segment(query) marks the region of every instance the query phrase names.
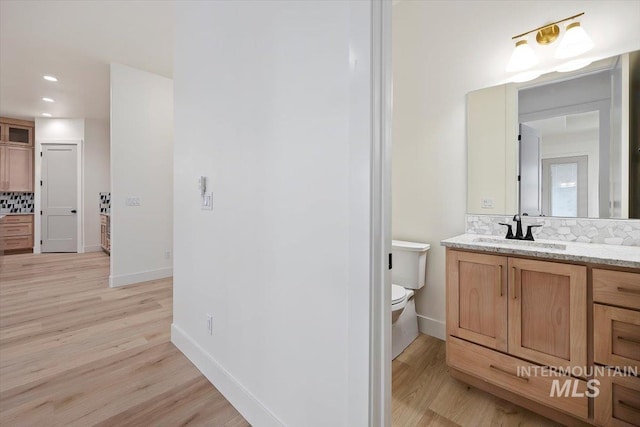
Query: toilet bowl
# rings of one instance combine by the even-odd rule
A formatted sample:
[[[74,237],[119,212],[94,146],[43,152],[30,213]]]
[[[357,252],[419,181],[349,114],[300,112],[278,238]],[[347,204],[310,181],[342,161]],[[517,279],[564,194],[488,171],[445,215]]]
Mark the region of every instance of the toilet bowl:
[[[413,291],[407,290],[401,286],[392,284],[392,323],[395,323],[403,312],[409,298],[413,297]]]
[[[426,273],[426,257],[430,244],[393,240],[392,245],[392,251],[393,267],[391,271],[392,283],[391,295],[392,341],[392,358],[394,359],[418,337],[418,321],[415,309],[415,302],[414,293],[425,285]]]

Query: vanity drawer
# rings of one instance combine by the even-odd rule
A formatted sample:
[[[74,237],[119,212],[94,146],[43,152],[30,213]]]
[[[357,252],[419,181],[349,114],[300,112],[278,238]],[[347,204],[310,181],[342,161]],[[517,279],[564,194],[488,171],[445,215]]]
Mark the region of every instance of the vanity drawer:
[[[0,225],[0,236],[9,237],[16,236],[31,235],[33,232],[33,224],[29,223],[17,223],[13,224],[6,224]]]
[[[599,269],[592,269],[593,279],[593,296],[594,302],[600,302],[640,310],[640,273],[625,272]]]
[[[0,238],[0,250],[12,250],[31,249],[33,246],[33,236],[21,236],[19,237],[6,237]]]
[[[624,367],[633,366],[640,370],[640,312],[616,307],[594,304],[594,361],[604,365]]]
[[[623,427],[640,426],[640,378],[628,376],[614,376],[610,370],[603,376],[599,375],[595,378],[600,381],[599,394],[595,399],[594,412],[594,417],[596,425],[610,427]]]
[[[2,224],[7,225],[5,224],[27,223],[33,223],[33,215],[8,215],[2,220]]]
[[[582,419],[588,419],[588,398],[584,393],[588,391],[586,382],[567,376],[542,376],[538,368],[537,376],[532,368],[530,377],[518,376],[518,367],[533,367],[537,366],[516,358],[460,340],[454,337],[447,337],[447,363],[452,367],[462,371],[532,400]],[[566,396],[551,395],[554,380],[557,380],[561,388],[567,379],[571,381],[571,390],[574,390],[574,386],[577,382],[576,391],[584,394],[580,397],[572,397],[571,392]]]

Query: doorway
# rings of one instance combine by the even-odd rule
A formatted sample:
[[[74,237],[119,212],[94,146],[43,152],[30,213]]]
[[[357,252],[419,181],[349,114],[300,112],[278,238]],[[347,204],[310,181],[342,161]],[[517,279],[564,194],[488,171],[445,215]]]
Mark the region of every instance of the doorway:
[[[78,252],[79,222],[78,159],[78,144],[47,144],[42,146],[41,181],[41,252]]]

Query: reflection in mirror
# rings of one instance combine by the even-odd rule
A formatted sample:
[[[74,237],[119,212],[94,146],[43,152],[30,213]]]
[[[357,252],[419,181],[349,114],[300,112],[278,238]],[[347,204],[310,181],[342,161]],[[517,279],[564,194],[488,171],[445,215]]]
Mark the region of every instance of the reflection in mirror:
[[[632,113],[640,101],[640,91],[633,86],[640,77],[640,51],[595,62],[587,68],[570,74],[553,73],[526,84],[512,83],[471,92],[467,97],[467,124],[468,180],[467,213],[511,215],[517,212],[533,216],[587,217],[594,218],[635,218],[640,216],[636,207],[640,202],[634,191],[640,184],[636,182],[640,166],[640,149],[637,135],[638,117]]]
[[[518,90],[518,114],[520,126],[519,160],[520,182],[520,210],[521,214],[552,216],[606,218],[620,217],[623,206],[621,185],[611,189],[610,183],[628,180],[622,164],[628,163],[628,152],[623,153],[623,132],[613,130],[623,127],[621,116],[622,85],[614,83],[622,78],[620,60],[616,59],[607,70],[524,89]]]

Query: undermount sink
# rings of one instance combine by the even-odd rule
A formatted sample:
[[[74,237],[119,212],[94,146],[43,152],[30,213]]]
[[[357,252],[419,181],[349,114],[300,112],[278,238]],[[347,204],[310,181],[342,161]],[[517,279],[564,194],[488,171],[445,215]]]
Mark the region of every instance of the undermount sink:
[[[533,241],[519,240],[499,238],[485,237],[476,237],[473,241],[477,243],[487,243],[500,244],[520,246],[526,247],[537,248],[552,249],[557,250],[566,250],[567,244],[546,242]]]

